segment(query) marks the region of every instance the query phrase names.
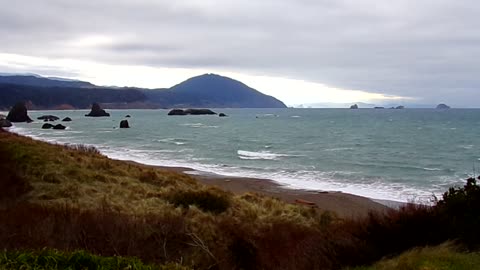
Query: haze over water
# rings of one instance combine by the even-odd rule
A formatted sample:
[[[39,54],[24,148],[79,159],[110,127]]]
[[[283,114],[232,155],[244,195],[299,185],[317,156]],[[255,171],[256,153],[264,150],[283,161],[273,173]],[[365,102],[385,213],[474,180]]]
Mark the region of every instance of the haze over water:
[[[468,109],[435,110],[429,109],[382,110],[366,109],[354,110],[342,109],[218,109],[214,111],[226,113],[229,117],[221,118],[217,116],[167,116],[167,110],[109,110],[112,117],[100,118],[85,118],[86,111],[29,111],[32,118],[47,114],[52,114],[61,117],[70,116],[74,121],[63,123],[69,127],[65,131],[40,129],[44,122],[38,120],[31,124],[17,123],[12,130],[36,138],[52,142],[94,145],[107,156],[117,159],[131,160],[154,165],[191,167],[199,171],[234,176],[254,177],[272,179],[288,187],[318,190],[341,191],[376,198],[402,201],[431,199],[432,194],[440,195],[452,185],[462,185],[465,178],[474,173],[474,164],[478,165],[480,145],[478,130],[480,123],[480,110]],[[119,122],[128,113],[131,129],[118,129]]]

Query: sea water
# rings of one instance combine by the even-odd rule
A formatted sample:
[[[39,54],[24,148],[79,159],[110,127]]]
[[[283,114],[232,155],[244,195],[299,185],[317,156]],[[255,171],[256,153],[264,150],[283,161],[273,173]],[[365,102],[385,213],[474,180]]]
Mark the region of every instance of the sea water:
[[[46,141],[59,143],[93,145],[106,155],[115,159],[130,160],[153,165],[190,167],[201,173],[212,173],[230,176],[253,177],[275,180],[286,187],[327,191],[340,191],[380,199],[403,201],[430,201],[433,195],[439,196],[451,186],[463,185],[464,179],[474,174],[480,158],[480,110],[470,109],[457,109],[445,110],[423,109],[385,110],[373,109],[213,109],[218,112],[226,113],[229,117],[219,117],[215,115],[189,116],[167,116],[168,110],[109,110],[111,117],[90,118],[84,116],[88,111],[29,111],[32,118],[47,114],[72,118],[73,122],[61,122],[69,128],[65,130],[42,130],[43,121],[37,120],[30,124],[16,123],[12,131]],[[119,123],[128,113],[131,129],[119,129]]]

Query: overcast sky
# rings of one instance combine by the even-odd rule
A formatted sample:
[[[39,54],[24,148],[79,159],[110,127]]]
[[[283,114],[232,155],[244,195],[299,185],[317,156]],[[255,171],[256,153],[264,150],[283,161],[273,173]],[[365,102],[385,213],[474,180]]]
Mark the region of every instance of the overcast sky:
[[[458,107],[480,107],[478,87],[480,83],[480,2],[472,0],[290,0],[268,0],[264,1],[218,0],[165,1],[155,0],[106,0],[84,1],[52,0],[0,0],[0,72],[32,72],[44,75],[77,78],[108,85],[152,87],[169,87],[192,76],[210,72],[230,76],[290,104],[329,102],[423,103],[430,104],[445,102]]]

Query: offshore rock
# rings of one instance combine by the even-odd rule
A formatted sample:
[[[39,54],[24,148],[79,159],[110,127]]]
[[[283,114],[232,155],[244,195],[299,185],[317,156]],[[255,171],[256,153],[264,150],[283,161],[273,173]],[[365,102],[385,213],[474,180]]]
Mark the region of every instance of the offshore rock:
[[[55,126],[49,123],[44,123],[46,124],[43,124],[41,128],[44,129],[50,129],[54,127]]]
[[[168,115],[186,115],[185,111],[181,109],[171,109],[173,110],[169,111]]]
[[[7,127],[11,127],[12,125],[12,124],[9,120],[2,118],[0,118],[0,128]]]
[[[129,125],[128,121],[126,120],[122,120],[120,123],[120,128],[130,128]]]
[[[24,103],[22,102],[18,102],[20,103],[15,104],[9,112],[7,117],[6,119],[11,122],[25,122],[29,123],[34,121],[28,116],[27,109]]]
[[[85,115],[87,117],[108,117],[111,115],[105,111],[106,110],[101,109],[100,105],[98,103],[94,103],[93,102],[91,111],[90,113]]]
[[[52,115],[44,115],[39,117],[36,119],[41,120],[54,121],[59,120],[59,117]]]
[[[170,115],[214,115],[217,114],[209,109],[188,109],[184,110],[180,109],[173,109],[167,114]]]
[[[449,106],[445,104],[440,104],[438,105],[437,105],[436,109],[450,109],[450,106]]]
[[[66,129],[66,126],[61,125],[63,124],[58,124],[54,126],[53,125],[53,129],[58,130],[62,130]]]

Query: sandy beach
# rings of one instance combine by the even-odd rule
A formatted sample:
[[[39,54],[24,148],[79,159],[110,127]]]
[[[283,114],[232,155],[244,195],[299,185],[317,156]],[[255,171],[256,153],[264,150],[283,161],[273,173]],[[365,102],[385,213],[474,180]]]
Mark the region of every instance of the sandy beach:
[[[339,217],[346,218],[352,217],[353,218],[366,216],[370,211],[385,211],[389,209],[386,205],[375,201],[369,198],[346,193],[331,191],[316,191],[300,189],[294,189],[288,188],[274,181],[267,179],[240,177],[234,177],[200,172],[190,168],[184,167],[151,166],[131,161],[127,161],[135,164],[152,168],[152,167],[162,171],[171,171],[187,174],[204,184],[218,187],[236,194],[242,194],[250,192],[256,193],[280,199],[289,203],[305,205],[321,210],[335,212]]]

